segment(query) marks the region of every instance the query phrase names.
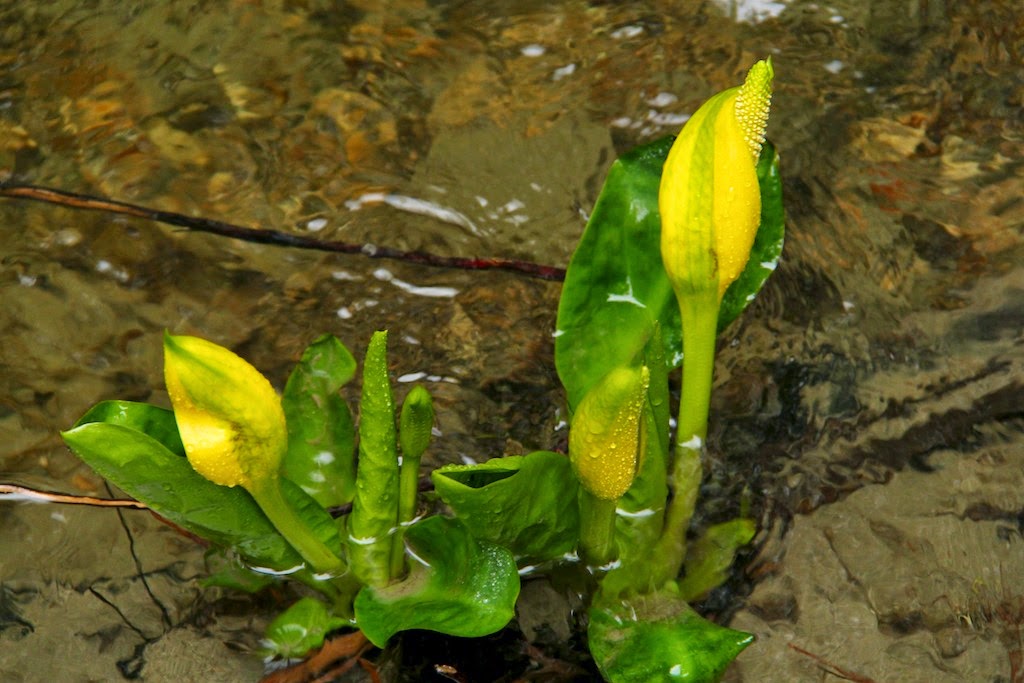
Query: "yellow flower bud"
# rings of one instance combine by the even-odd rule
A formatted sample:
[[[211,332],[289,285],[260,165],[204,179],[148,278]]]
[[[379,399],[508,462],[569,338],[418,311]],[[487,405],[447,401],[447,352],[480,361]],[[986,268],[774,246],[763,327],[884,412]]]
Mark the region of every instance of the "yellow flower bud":
[[[662,223],[661,246],[664,265],[678,297],[715,288],[720,299],[730,284],[737,279],[746,265],[760,221],[761,202],[756,167],[762,144],[770,105],[773,68],[769,59],[754,64],[743,85],[716,94],[701,106],[687,122],[672,147],[664,165],[659,194],[659,206]]]
[[[198,473],[216,484],[227,486],[241,485],[249,491],[268,479],[277,478],[281,462],[287,447],[287,429],[280,399],[267,379],[246,361],[227,349],[199,337],[164,335],[165,379],[179,431],[189,462]]]
[[[596,497],[605,500],[616,500],[624,495],[631,485],[639,468],[645,442],[645,424],[643,413],[650,377],[649,368],[645,367],[617,367],[598,382],[582,399],[573,417],[569,438],[569,449],[571,464],[582,486]]]

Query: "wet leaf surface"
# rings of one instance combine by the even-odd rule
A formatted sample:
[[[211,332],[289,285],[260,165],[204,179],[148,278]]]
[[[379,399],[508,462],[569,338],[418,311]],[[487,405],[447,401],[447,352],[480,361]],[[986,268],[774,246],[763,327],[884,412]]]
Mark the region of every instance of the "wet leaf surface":
[[[230,488],[216,485],[196,473],[184,457],[174,454],[153,438],[120,424],[89,422],[63,433],[64,439],[82,459],[106,479],[165,518],[202,537],[237,550],[254,566],[276,570],[291,570],[302,566],[302,560],[267,519],[250,495],[239,487]],[[335,525],[329,515],[296,486],[284,480],[282,487],[284,494],[323,542],[340,553],[340,542]]]
[[[281,399],[288,426],[288,450],[283,463],[284,476],[299,485],[325,508],[351,502],[355,487],[355,429],[351,413],[339,390],[355,376],[356,362],[350,351],[335,337],[326,335],[311,343],[290,376]]]
[[[712,683],[719,680],[732,660],[753,641],[754,636],[717,625],[699,616],[682,598],[674,586],[668,586],[658,592],[609,602],[596,601],[589,611],[590,619],[588,634],[591,651],[604,677],[611,683],[627,683],[685,681]]]
[[[509,456],[470,466],[447,466],[433,471],[432,476],[436,492],[475,538],[502,545],[510,550],[521,565],[553,560],[573,551],[578,534],[579,516],[576,501],[577,484],[566,455],[550,452],[536,452],[525,456]]]
[[[374,644],[382,648],[396,632],[412,629],[426,629],[461,637],[485,636],[499,631],[512,619],[520,585],[515,562],[509,551],[497,545],[475,540],[459,521],[441,517],[430,517],[408,528],[405,535],[410,557],[409,575],[402,581],[383,587],[364,587],[356,597],[355,605],[356,617],[361,629]]]

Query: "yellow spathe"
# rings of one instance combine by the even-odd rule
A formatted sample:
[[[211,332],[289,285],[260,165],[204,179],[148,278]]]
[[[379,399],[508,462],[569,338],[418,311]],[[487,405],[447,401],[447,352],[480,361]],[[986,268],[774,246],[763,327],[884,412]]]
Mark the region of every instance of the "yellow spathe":
[[[287,429],[280,399],[267,379],[250,364],[229,350],[199,337],[164,335],[165,380],[181,438],[189,461],[197,472],[214,483],[226,486],[240,485],[249,490],[271,478],[276,478],[287,447]]]
[[[672,147],[664,165],[659,192],[659,207],[662,222],[661,247],[664,265],[678,297],[716,288],[719,299],[745,268],[760,221],[761,202],[756,170],[769,110],[773,69],[769,59],[754,64],[743,85],[717,94],[704,103],[687,122]]]
[[[569,438],[569,449],[571,464],[582,486],[596,497],[605,500],[616,500],[626,493],[636,476],[644,449],[645,427],[643,412],[650,375],[648,367],[617,367],[598,382],[582,399],[573,417]]]

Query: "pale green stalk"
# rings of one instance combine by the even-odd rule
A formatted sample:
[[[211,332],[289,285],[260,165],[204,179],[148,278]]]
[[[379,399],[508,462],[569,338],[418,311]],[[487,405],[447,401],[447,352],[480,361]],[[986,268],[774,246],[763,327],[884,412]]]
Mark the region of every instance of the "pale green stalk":
[[[404,536],[404,525],[408,525],[414,518],[416,512],[419,481],[420,457],[403,456],[399,477],[398,526],[393,537],[393,542],[391,558],[391,574],[392,578],[400,577],[405,571]]]
[[[282,495],[279,479],[268,478],[253,484],[249,491],[267,517],[278,531],[309,565],[310,569],[319,574],[339,575],[347,569],[345,563],[322,542],[312,532]]]
[[[600,499],[581,487],[579,491],[580,527],[579,549],[581,558],[588,566],[597,567],[606,565],[615,559],[617,554],[614,537],[617,500]]]
[[[674,458],[670,481],[673,496],[668,506],[664,529],[654,555],[660,565],[654,576],[662,581],[673,580],[680,573],[686,552],[686,534],[695,509],[702,473],[701,457],[706,438],[713,373],[719,304],[717,293],[713,288],[705,292],[697,292],[679,298],[683,337],[683,368],[681,397],[674,449]]]
[[[399,476],[399,489],[397,526],[393,539],[391,559],[391,578],[397,578],[405,572],[404,527],[414,520],[417,507],[419,472],[422,455],[429,445],[434,418],[433,401],[428,391],[421,386],[416,386],[410,392],[403,403],[400,417],[399,442],[402,453]]]

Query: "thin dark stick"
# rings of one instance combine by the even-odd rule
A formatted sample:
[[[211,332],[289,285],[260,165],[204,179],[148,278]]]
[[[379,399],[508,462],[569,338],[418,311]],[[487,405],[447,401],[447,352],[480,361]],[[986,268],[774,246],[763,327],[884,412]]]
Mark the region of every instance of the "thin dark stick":
[[[185,228],[192,231],[208,233],[257,243],[336,253],[359,254],[372,258],[382,258],[435,267],[469,270],[505,270],[548,281],[564,281],[565,268],[543,265],[525,261],[497,258],[471,258],[440,256],[418,251],[405,251],[369,244],[358,244],[322,240],[275,230],[244,227],[221,221],[148,208],[130,203],[39,186],[19,184],[0,184],[0,197],[32,200],[72,208],[121,214]]]

